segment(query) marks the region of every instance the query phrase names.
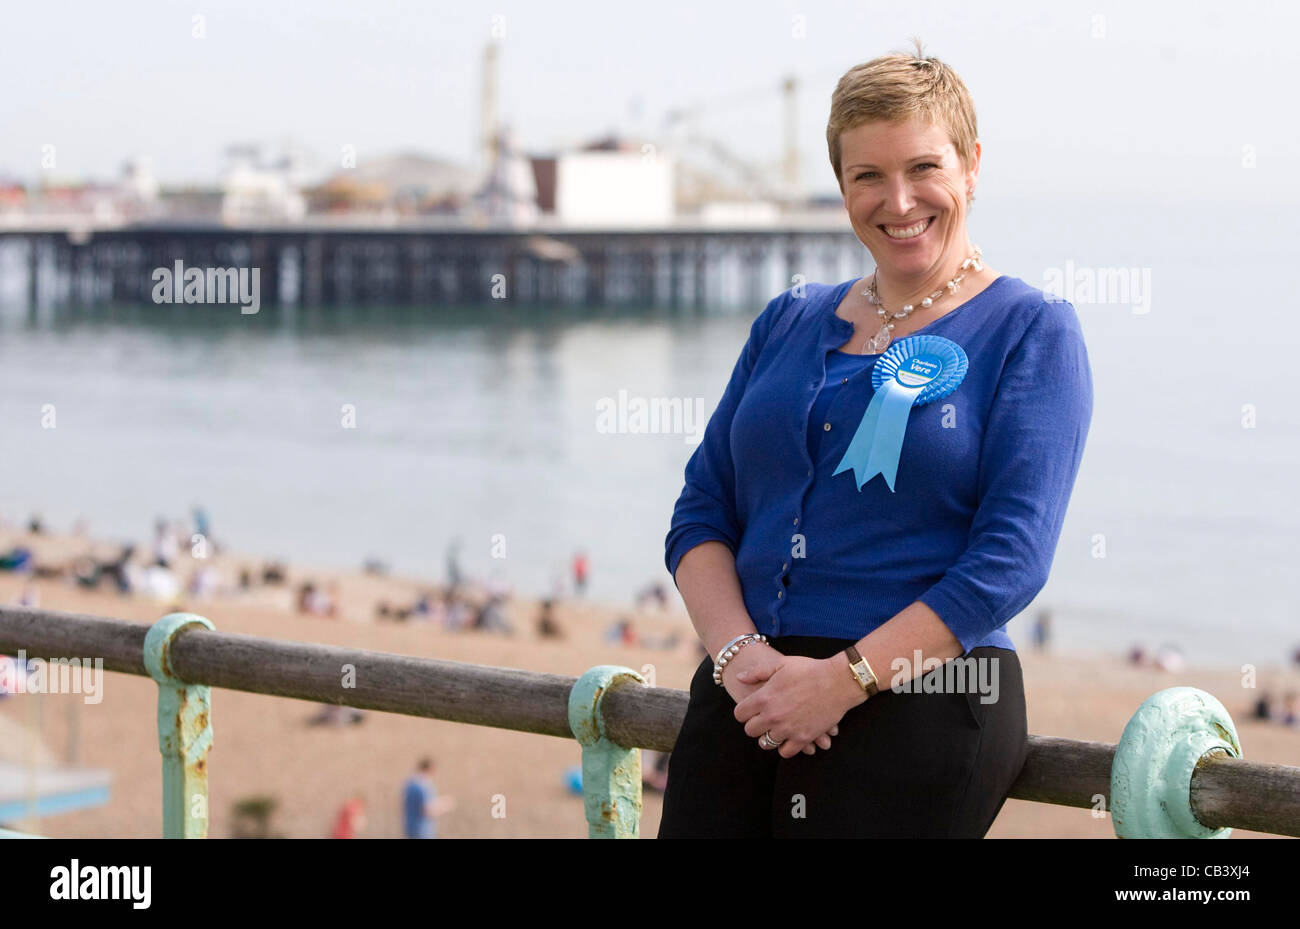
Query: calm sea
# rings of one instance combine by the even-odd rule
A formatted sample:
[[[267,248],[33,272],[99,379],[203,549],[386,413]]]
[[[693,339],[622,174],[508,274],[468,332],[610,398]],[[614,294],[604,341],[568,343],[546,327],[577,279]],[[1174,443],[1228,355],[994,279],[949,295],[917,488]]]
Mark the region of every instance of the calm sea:
[[[0,278],[9,301],[0,312],[0,514],[12,521],[39,511],[56,530],[85,517],[93,535],[148,539],[155,516],[182,517],[198,502],[210,512],[214,537],[236,549],[309,564],[354,567],[375,556],[399,571],[441,580],[448,543],[459,537],[464,570],[505,580],[521,593],[546,593],[579,548],[591,557],[590,597],[623,603],[656,579],[674,589],[663,565],[663,541],[692,444],[681,434],[602,433],[596,412],[603,398],[699,397],[710,415],[760,305],[666,310],[512,307],[302,311],[291,324],[269,312],[243,317],[235,307],[150,307],[110,312],[30,315],[11,298],[23,292],[13,255]],[[1287,279],[1297,237],[1283,215],[1228,208],[1093,200],[1085,204],[977,203],[971,228],[991,267],[1038,285],[1066,277],[1087,338],[1097,392],[1089,442],[1049,583],[1033,607],[1008,627],[1018,644],[1028,645],[1028,617],[1040,606],[1052,607],[1058,644],[1097,651],[1176,642],[1191,661],[1278,662],[1300,643],[1296,574],[1290,555],[1300,533],[1300,496],[1292,487],[1300,449],[1300,332]],[[866,252],[807,270],[812,279],[842,281],[871,271]],[[1131,287],[1086,296],[1088,273]],[[765,278],[769,295],[790,286],[774,264]],[[41,428],[45,404],[54,404],[56,428]],[[345,404],[354,410],[355,428],[344,428]]]

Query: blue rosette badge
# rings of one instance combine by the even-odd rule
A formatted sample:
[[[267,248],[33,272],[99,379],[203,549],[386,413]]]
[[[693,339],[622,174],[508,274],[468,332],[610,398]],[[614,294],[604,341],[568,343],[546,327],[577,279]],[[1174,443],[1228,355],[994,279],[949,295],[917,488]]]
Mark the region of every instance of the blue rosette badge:
[[[881,474],[893,493],[900,455],[911,409],[944,397],[956,390],[964,378],[968,368],[968,357],[960,345],[942,337],[930,335],[919,335],[905,338],[893,344],[876,363],[872,375],[875,392],[842,459],[832,475],[852,469],[859,491],[875,474]]]

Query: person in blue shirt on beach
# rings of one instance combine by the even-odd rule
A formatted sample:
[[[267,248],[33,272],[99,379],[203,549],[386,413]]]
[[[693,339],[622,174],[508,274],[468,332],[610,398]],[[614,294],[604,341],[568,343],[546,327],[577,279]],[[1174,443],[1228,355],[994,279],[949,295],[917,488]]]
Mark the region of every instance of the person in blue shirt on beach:
[[[665,561],[705,648],[668,770],[659,837],[984,837],[1001,808],[1028,754],[1022,670],[1005,624],[1030,604],[1047,580],[1091,424],[1093,394],[1089,361],[1075,307],[984,263],[966,228],[981,158],[973,101],[957,73],[916,44],[915,52],[886,55],[848,70],[833,93],[827,130],[829,153],[853,231],[876,262],[871,276],[836,284],[800,283],[772,299],[757,318],[699,446],[689,459],[665,544]],[[848,468],[851,443],[875,395],[873,368],[922,342],[963,353],[968,365],[952,390],[931,402],[908,406],[895,471]]]
[[[403,810],[404,834],[406,838],[436,838],[436,818],[452,808],[451,798],[439,797],[431,778],[435,765],[431,758],[425,757],[419,761],[416,772],[405,782],[403,793]]]

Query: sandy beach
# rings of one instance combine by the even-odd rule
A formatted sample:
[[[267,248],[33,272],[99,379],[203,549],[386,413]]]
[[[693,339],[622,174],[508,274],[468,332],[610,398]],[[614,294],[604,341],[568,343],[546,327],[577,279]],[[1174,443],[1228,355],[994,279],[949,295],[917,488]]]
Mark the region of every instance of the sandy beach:
[[[438,793],[454,798],[456,807],[439,820],[439,837],[584,837],[586,832],[581,798],[567,791],[564,772],[581,760],[576,741],[374,712],[357,725],[309,725],[317,704],[213,689],[214,746],[209,758],[212,837],[231,836],[234,804],[251,796],[275,798],[271,829],[284,837],[328,837],[340,804],[358,792],[368,804],[363,837],[398,837],[401,785],[422,755],[435,757]],[[512,596],[504,610],[515,634],[445,629],[429,621],[377,621],[377,603],[408,604],[436,583],[361,572],[323,571],[289,563],[284,585],[256,587],[203,600],[120,595],[107,582],[90,591],[65,578],[29,579],[0,571],[0,603],[16,604],[28,584],[43,607],[150,623],[176,606],[208,617],[220,630],[279,639],[328,643],[409,655],[576,675],[596,664],[653,665],[658,686],[685,690],[698,662],[694,633],[669,581],[670,609],[572,601],[557,603],[554,616],[564,638],[541,639],[536,632],[537,601]],[[1176,673],[1128,665],[1121,655],[1022,652],[1030,733],[1115,743],[1138,704],[1157,690],[1176,685],[1197,686],[1217,696],[1233,715],[1247,759],[1300,765],[1300,730],[1247,718],[1260,690],[1300,690],[1300,672],[1280,666],[1258,669],[1257,689],[1244,689],[1239,669],[1190,667]],[[69,754],[69,727],[76,715],[76,763],[113,772],[111,800],[99,808],[41,819],[38,831],[53,837],[149,837],[161,834],[161,775],[155,723],[157,687],[147,678],[108,673],[101,704],[87,705],[74,693],[0,700],[0,720],[12,731],[30,716],[25,699],[39,699],[43,743],[60,763]],[[1085,810],[1009,800],[988,837],[1114,837],[1110,820]],[[0,529],[0,553],[20,544],[31,548],[39,565],[64,563],[89,551],[110,559],[121,546],[67,534],[34,534]],[[336,616],[302,615],[296,609],[294,592],[303,580],[336,584]],[[676,649],[608,643],[606,632],[623,615],[630,618],[638,636],[661,640],[676,630],[684,633]],[[224,552],[207,559],[224,585],[232,585],[244,566],[260,575],[261,563]],[[645,791],[641,835],[653,838],[660,818],[660,794]],[[0,756],[20,759],[20,749],[9,743]],[[498,794],[505,797],[505,816],[494,814]],[[1232,837],[1258,836],[1236,829]]]

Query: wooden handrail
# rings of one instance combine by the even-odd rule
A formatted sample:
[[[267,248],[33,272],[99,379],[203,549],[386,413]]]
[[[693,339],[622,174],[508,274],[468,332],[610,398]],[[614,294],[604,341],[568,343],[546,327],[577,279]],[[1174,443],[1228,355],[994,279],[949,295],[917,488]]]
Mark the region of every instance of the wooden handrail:
[[[574,739],[568,702],[577,677],[406,656],[336,646],[278,640],[193,628],[178,636],[167,654],[171,673],[189,683]],[[1190,804],[1197,821],[1210,828],[1239,828],[1300,837],[1300,767],[1257,763],[1212,752],[1201,759],[1191,777]],[[0,606],[0,653],[13,654],[22,649],[31,657],[102,657],[105,670],[149,676],[142,657],[148,625],[83,614]],[[1008,795],[1013,798],[1083,808],[1094,808],[1100,795],[1109,810],[1114,744],[1029,735],[1027,761]],[[671,751],[686,711],[689,695],[682,691],[629,683],[603,696],[600,711],[608,740],[622,747]],[[352,688],[342,686],[346,667],[351,666]]]

